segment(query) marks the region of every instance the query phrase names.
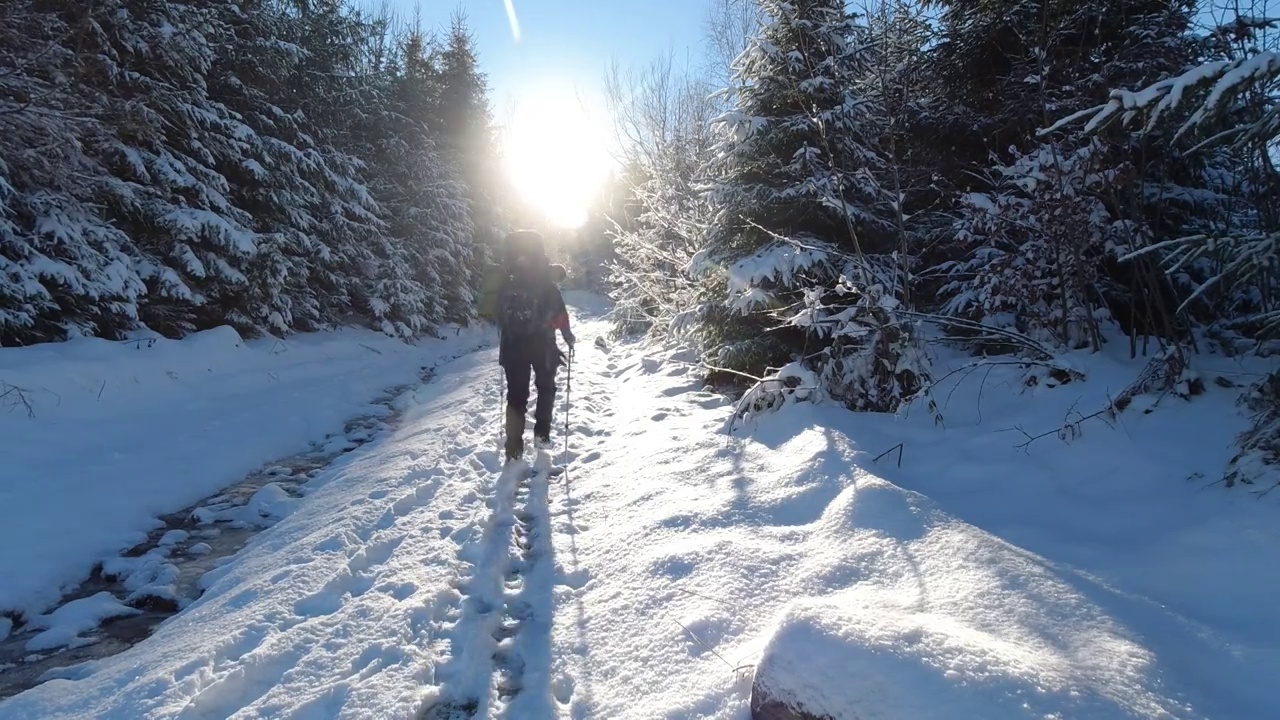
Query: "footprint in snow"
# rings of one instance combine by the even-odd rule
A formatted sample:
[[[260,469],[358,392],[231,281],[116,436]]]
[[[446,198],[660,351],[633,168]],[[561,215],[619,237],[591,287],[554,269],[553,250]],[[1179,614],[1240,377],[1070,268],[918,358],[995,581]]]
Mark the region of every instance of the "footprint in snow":
[[[316,618],[336,613],[344,604],[343,592],[336,586],[341,584],[332,581],[318,593],[300,599],[294,603],[294,614],[306,618]]]
[[[393,598],[398,601],[404,601],[413,595],[417,591],[418,586],[411,582],[394,582],[379,586],[377,589],[381,592]]]
[[[491,472],[495,472],[499,470],[501,466],[499,453],[492,450],[481,450],[474,453],[474,458],[480,461],[485,469]]]
[[[366,545],[349,560],[347,564],[348,570],[353,574],[363,572],[373,567],[382,565],[388,560],[403,541],[404,537],[397,537]]]
[[[475,452],[475,445],[469,446],[459,446],[451,448],[448,452],[451,459],[457,460],[466,458],[472,456]]]
[[[426,504],[434,497],[435,489],[434,485],[424,485],[418,487],[412,492],[405,495],[396,500],[391,509],[397,516],[403,516],[420,507]]]
[[[564,573],[557,579],[556,583],[576,590],[584,587],[591,579],[590,571],[583,569],[576,570]]]
[[[327,538],[314,545],[312,549],[312,553],[324,553],[337,552],[344,549],[345,545],[340,537],[335,535]]]
[[[553,695],[558,702],[562,704],[567,704],[571,702],[575,687],[575,682],[571,677],[563,675],[556,678],[552,684],[552,689]]]

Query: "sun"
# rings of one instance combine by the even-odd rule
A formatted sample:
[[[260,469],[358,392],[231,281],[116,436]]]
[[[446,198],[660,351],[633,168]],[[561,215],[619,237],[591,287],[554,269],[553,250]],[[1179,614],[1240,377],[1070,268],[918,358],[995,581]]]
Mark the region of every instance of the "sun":
[[[585,222],[592,203],[611,169],[613,161],[605,146],[605,130],[600,114],[591,112],[589,107],[572,88],[562,84],[549,82],[528,88],[522,92],[506,130],[504,140],[504,163],[507,174],[516,191],[551,223],[564,228],[576,228]]]

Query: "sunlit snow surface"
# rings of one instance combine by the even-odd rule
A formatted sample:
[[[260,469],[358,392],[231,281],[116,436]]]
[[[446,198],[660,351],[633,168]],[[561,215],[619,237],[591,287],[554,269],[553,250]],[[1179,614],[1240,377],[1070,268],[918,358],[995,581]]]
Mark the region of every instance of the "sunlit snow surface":
[[[1190,402],[1167,397],[1151,414],[1125,413],[1115,427],[1086,423],[1070,445],[1050,436],[1019,450],[1026,437],[1058,427],[1071,408],[1091,413],[1142,369],[1114,352],[1069,358],[1090,380],[1054,388],[1025,389],[1015,366],[953,377],[942,391],[944,427],[922,412],[896,419],[798,403],[727,436],[722,431],[733,404],[702,389],[689,353],[594,340],[608,332],[599,301],[577,295],[569,470],[554,480],[501,466],[498,450],[502,381],[491,349],[443,366],[436,381],[402,396],[403,423],[393,436],[344,456],[286,518],[257,537],[234,561],[213,572],[206,595],[136,647],[1,703],[0,718],[400,718],[458,708],[483,718],[745,718],[754,667],[773,691],[840,718],[1267,718],[1280,706],[1280,623],[1268,609],[1280,586],[1275,502],[1210,485],[1231,455],[1231,439],[1246,423],[1233,404],[1237,391],[1215,386]],[[1207,357],[1200,372],[1251,373],[1257,369]]]

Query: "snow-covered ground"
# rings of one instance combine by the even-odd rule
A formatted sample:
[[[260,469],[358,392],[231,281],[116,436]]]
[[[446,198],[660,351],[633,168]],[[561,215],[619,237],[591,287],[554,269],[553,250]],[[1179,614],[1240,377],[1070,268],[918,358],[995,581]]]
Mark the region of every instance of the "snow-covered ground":
[[[800,404],[753,421],[749,434],[721,432],[733,405],[701,388],[687,354],[643,346],[593,344],[608,331],[598,302],[577,295],[570,466],[560,479],[501,469],[498,451],[502,384],[493,349],[473,353],[442,367],[436,380],[402,396],[403,422],[391,436],[346,455],[314,480],[293,512],[208,577],[206,594],[140,644],[0,703],[0,718],[451,718],[745,718],[754,669],[770,691],[837,718],[1269,718],[1280,705],[1280,622],[1267,604],[1280,590],[1275,501],[1213,486],[1245,421],[1232,404],[1237,392],[1215,386],[1190,402],[1166,399],[1149,415],[1137,401],[1114,428],[1089,421],[1069,444],[1049,436],[1021,449],[1025,436],[1057,428],[1072,407],[1086,415],[1129,382],[1141,366],[1106,354],[1073,358],[1089,381],[1023,390],[1021,372],[1008,365],[947,381],[943,427],[921,412],[897,419]],[[1221,372],[1253,371],[1219,360]]]
[[[289,338],[242,341],[231,328],[219,328],[176,341],[161,338],[122,342],[91,339],[0,350],[0,440],[0,610],[34,615],[48,608],[64,590],[86,578],[95,564],[143,540],[159,515],[174,512],[234,482],[267,461],[306,449],[309,443],[341,431],[345,420],[361,413],[379,411],[369,404],[381,391],[416,380],[421,369],[441,357],[492,342],[488,332],[473,330],[410,346],[374,332],[351,329]]]

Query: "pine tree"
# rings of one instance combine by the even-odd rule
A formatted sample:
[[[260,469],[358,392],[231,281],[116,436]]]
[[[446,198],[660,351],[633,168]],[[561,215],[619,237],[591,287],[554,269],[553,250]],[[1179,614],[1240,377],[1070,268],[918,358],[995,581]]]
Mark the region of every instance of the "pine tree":
[[[130,259],[135,250],[129,237],[102,218],[95,204],[111,177],[84,149],[83,139],[94,130],[91,100],[65,82],[65,73],[77,60],[67,19],[25,0],[16,0],[0,10],[0,56],[10,61],[0,73],[0,346],[32,343],[91,333],[114,337],[133,326],[145,288]]]
[[[1117,136],[1083,143],[1067,135],[1036,137],[1035,131],[1058,117],[1098,103],[1113,85],[1140,82],[1174,72],[1193,60],[1197,49],[1188,36],[1190,2],[1061,3],[1029,1],[1010,5],[964,0],[945,3],[946,41],[934,52],[944,95],[961,108],[946,132],[969,168],[991,156],[999,160],[989,173],[951,170],[955,185],[977,191],[956,194],[955,240],[949,251],[965,259],[941,265],[950,280],[940,291],[946,313],[1014,329],[1074,347],[1101,347],[1107,326],[1122,318],[1130,332],[1176,333],[1167,310],[1168,284],[1144,265],[1124,265],[1120,260],[1178,225],[1187,212],[1181,199],[1195,195],[1198,172],[1179,157],[1150,154],[1145,146]]]
[[[471,309],[471,298],[458,290],[458,278],[465,278],[470,256],[471,231],[456,167],[439,152],[430,126],[440,99],[440,76],[436,55],[421,30],[415,27],[401,42],[398,54],[399,65],[394,74],[391,104],[378,128],[375,153],[370,165],[379,180],[374,193],[383,198],[390,225],[389,259],[384,264],[381,296],[388,308],[413,307],[415,311],[397,321],[405,331],[432,330],[444,322],[466,320]]]
[[[447,157],[460,169],[474,239],[469,256],[445,291],[453,294],[449,301],[450,307],[458,309],[471,307],[486,266],[492,260],[505,224],[500,208],[504,201],[496,145],[487,95],[486,78],[479,68],[474,38],[466,24],[465,14],[457,13],[453,16],[447,39],[440,53],[440,71],[441,93],[436,116],[443,149]],[[468,312],[455,316],[455,320],[469,320]]]
[[[933,52],[932,77],[936,78],[936,98],[947,101],[938,117],[938,130],[964,162],[982,165],[993,153],[1002,161],[1012,161],[1009,151],[1025,150],[1035,130],[1064,115],[1104,100],[1111,87],[1127,87],[1182,70],[1190,59],[1191,40],[1185,36],[1195,4],[1190,0],[1087,0],[1081,3],[1064,0],[932,0],[942,11],[942,39]]]
[[[896,246],[893,199],[880,183],[887,165],[878,129],[872,121],[881,113],[866,93],[871,49],[866,27],[855,20],[838,0],[761,3],[768,20],[736,64],[735,106],[716,121],[723,133],[712,168],[711,215],[700,265],[728,281],[729,298],[710,307],[700,329],[703,340],[726,366],[756,373],[786,364],[797,354],[816,365],[823,388],[856,409],[891,410],[917,391],[927,374],[916,361],[910,328],[894,316],[904,294],[901,267],[889,254]]]
[[[494,167],[483,83],[462,21],[455,23],[453,45],[438,52],[420,32],[403,47],[390,36],[387,22],[354,9],[343,0],[240,0],[178,4],[155,0],[108,0],[92,3],[14,1],[0,13],[0,206],[0,344],[30,343],[88,334],[116,337],[143,326],[174,336],[228,323],[247,333],[287,333],[353,322],[365,322],[401,338],[472,318],[475,276],[486,254],[473,252],[476,217],[486,218],[485,233],[497,236],[492,198],[478,199],[488,179],[467,168]]]

